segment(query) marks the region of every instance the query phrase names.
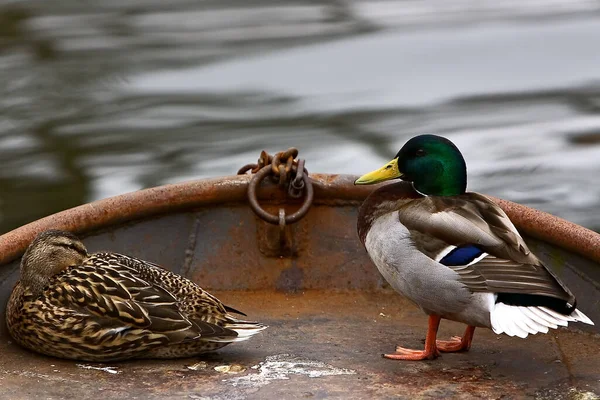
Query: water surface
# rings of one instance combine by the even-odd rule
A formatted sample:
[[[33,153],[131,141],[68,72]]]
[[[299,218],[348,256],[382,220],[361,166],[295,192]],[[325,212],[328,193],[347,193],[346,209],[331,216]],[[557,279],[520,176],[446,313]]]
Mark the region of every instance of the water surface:
[[[521,202],[595,229],[600,229],[600,186],[600,56],[597,50],[600,25],[596,1],[554,2],[525,1],[504,3],[457,1],[227,1],[118,1],[64,1],[18,1],[0,6],[0,161],[0,228],[3,232],[48,214],[97,199],[152,186],[198,178],[232,174],[242,165],[256,160],[261,150],[275,151],[296,146],[311,172],[361,174],[389,160],[409,137],[422,133],[437,133],[451,138],[463,151],[469,167],[469,189]]]

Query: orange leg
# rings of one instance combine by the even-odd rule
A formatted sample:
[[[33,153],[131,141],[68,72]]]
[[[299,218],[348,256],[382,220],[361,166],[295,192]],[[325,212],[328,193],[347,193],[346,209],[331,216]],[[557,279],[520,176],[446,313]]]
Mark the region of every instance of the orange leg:
[[[451,340],[444,341],[442,340],[437,340],[436,343],[438,350],[442,352],[456,352],[467,351],[470,349],[475,329],[475,327],[469,325],[466,329],[464,334],[462,338],[458,336],[451,337]]]
[[[413,361],[429,359],[429,360],[437,358],[440,354],[436,345],[436,339],[438,328],[440,323],[441,317],[434,315],[430,315],[429,320],[428,329],[425,342],[425,350],[414,350],[408,349],[398,346],[396,349],[396,353],[390,354],[384,354],[383,357],[396,360],[415,360]]]
[[[463,337],[458,336],[454,336],[449,340],[437,340],[436,344],[439,351],[443,351],[445,353],[452,353],[460,351],[468,351],[471,347],[471,342],[473,342],[473,335],[475,332],[475,326],[468,325]]]

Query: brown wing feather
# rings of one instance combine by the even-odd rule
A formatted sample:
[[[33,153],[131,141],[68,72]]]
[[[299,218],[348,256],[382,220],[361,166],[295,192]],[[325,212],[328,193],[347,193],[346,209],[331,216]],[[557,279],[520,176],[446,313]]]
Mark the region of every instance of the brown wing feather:
[[[459,273],[461,281],[472,291],[477,291],[534,294],[555,297],[574,303],[574,296],[558,279],[552,272],[548,270],[530,250],[508,217],[502,209],[485,196],[475,193],[468,193],[455,197],[424,197],[402,205],[399,211],[400,222],[410,230],[418,244],[419,250],[434,259],[445,244],[457,246],[475,244],[490,255],[469,266],[448,267]]]
[[[454,245],[467,244],[475,244],[486,248],[487,252],[498,257],[526,263],[536,262],[537,258],[530,252],[527,246],[506,214],[486,197],[476,193],[467,193],[461,196],[449,197],[436,197],[430,196],[411,201],[400,208],[400,222],[410,230],[414,229]]]
[[[181,311],[191,319],[198,321],[202,321],[217,325],[223,325],[228,319],[228,307],[211,294],[205,291],[193,282],[183,277],[173,273],[156,264],[128,256],[116,253],[98,253],[97,256],[109,261],[112,264],[117,264],[130,269],[135,272],[137,276],[155,286],[159,286],[165,289],[175,297],[180,303]],[[231,336],[235,336],[235,332],[230,331]]]
[[[165,339],[156,341],[156,345],[167,343],[178,343],[203,337],[228,336],[236,336],[235,332],[210,323],[186,316],[180,311],[178,299],[171,293],[159,285],[150,283],[140,277],[136,270],[113,260],[93,256],[75,270],[68,271],[59,277],[63,295],[57,299],[64,308],[75,307],[77,313],[82,315],[89,314],[91,320],[96,319],[104,332],[99,332],[98,337],[110,332],[122,332],[114,337],[115,341],[127,341],[127,335],[151,335]]]

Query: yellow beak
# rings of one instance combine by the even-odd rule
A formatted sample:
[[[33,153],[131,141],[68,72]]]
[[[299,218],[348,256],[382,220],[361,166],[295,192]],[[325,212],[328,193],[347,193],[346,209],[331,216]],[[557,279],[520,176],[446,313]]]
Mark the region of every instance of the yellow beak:
[[[384,181],[396,178],[400,178],[403,174],[399,171],[397,159],[394,159],[379,169],[366,174],[362,176],[353,183],[356,185],[366,185],[373,184]]]

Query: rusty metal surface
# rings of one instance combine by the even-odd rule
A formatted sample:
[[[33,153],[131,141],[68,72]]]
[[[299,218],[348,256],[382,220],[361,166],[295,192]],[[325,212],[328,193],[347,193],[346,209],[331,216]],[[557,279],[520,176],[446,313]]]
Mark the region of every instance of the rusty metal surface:
[[[97,201],[57,213],[23,226],[0,236],[0,265],[19,257],[37,233],[51,228],[68,230],[75,233],[84,234],[135,220],[178,211],[226,203],[245,203],[248,184],[252,177],[248,174],[228,177],[200,180],[162,186],[138,191]],[[313,174],[312,178],[316,196],[325,201],[330,200],[337,201],[360,200],[370,193],[371,188],[352,187],[349,177],[334,175],[325,175]],[[259,199],[274,201],[280,201],[286,197],[276,185],[265,183],[264,188],[259,191]]]
[[[249,341],[233,345],[204,358],[167,361],[145,361],[102,364],[70,362],[27,353],[4,338],[0,341],[0,399],[76,399],[87,398],[120,399],[212,399],[216,400],[325,398],[352,399],[392,398],[397,399],[442,398],[475,399],[589,399],[599,392],[600,337],[564,330],[550,335],[540,335],[524,340],[495,335],[486,330],[476,330],[473,347],[469,353],[447,354],[432,362],[401,362],[383,359],[380,354],[392,350],[397,343],[417,348],[422,345],[427,320],[419,310],[391,292],[383,291],[378,293],[313,291],[292,295],[268,291],[255,292],[216,292],[219,297],[268,323],[271,328]],[[462,332],[463,327],[459,324],[443,321],[440,332],[441,338]],[[218,372],[215,367],[233,366],[238,373]]]
[[[101,200],[57,213],[26,225],[0,236],[0,265],[9,262],[19,257],[36,234],[50,228],[63,229],[78,233],[84,234],[124,223],[167,213],[225,203],[245,203],[248,184],[252,177],[248,174],[229,177],[207,179],[162,186],[130,193]],[[504,200],[496,199],[519,229],[531,236],[557,246],[564,248],[600,263],[600,235],[587,229],[546,213]],[[355,175],[310,174],[314,188],[315,204],[335,204],[340,202],[361,201],[378,186],[354,186]],[[274,201],[285,199],[285,195],[276,185],[265,183],[259,192],[259,199]]]
[[[230,204],[165,215],[137,221],[89,234],[83,240],[91,251],[111,250],[135,256],[158,263],[199,283],[209,290],[278,290],[289,293],[312,289],[379,291],[389,287],[372,263],[357,237],[354,226],[357,215],[357,206],[353,203],[338,202],[338,205],[314,205],[308,215],[296,224],[288,226],[290,241],[287,255],[282,258],[279,246],[279,228],[260,220],[245,204]],[[525,235],[527,242],[544,263],[560,277],[577,296],[579,308],[594,320],[600,321],[600,272],[596,262]],[[18,278],[18,260],[0,267],[0,304],[4,304],[13,284]],[[600,332],[600,325],[581,328]],[[281,205],[270,205],[274,210]]]
[[[419,363],[384,360],[378,355],[393,350],[396,344],[421,347],[426,327],[425,315],[389,289],[358,240],[355,228],[358,206],[373,188],[352,186],[353,176],[313,175],[315,201],[306,216],[286,229],[286,256],[281,257],[280,227],[268,224],[254,214],[245,201],[249,176],[189,182],[136,192],[79,207],[44,219],[0,237],[0,253],[4,258],[0,270],[0,302],[2,313],[8,296],[18,276],[18,257],[34,233],[51,227],[69,229],[82,234],[90,251],[109,250],[140,257],[160,264],[201,284],[228,304],[247,313],[249,317],[271,325],[268,330],[248,342],[236,343],[204,359],[206,366],[195,360],[149,361],[102,365],[58,360],[33,354],[12,344],[2,322],[0,332],[0,398],[21,399],[42,397],[47,399],[100,397],[107,398],[271,399],[290,398],[572,398],[600,393],[600,336],[569,328],[521,340],[478,329],[471,353],[445,355],[436,361]],[[545,263],[557,273],[579,298],[578,306],[596,322],[600,321],[600,269],[589,249],[580,255],[532,236],[558,237],[534,223],[553,223],[557,232],[570,226],[538,212],[502,203],[525,234],[526,241]],[[290,214],[300,206],[302,200],[290,201],[276,185],[268,185],[258,191],[262,206],[273,214],[282,206]],[[443,321],[440,338],[463,332],[460,324]],[[242,372],[231,374],[216,371],[214,367],[235,365]],[[589,244],[598,237],[577,229],[578,238]]]

